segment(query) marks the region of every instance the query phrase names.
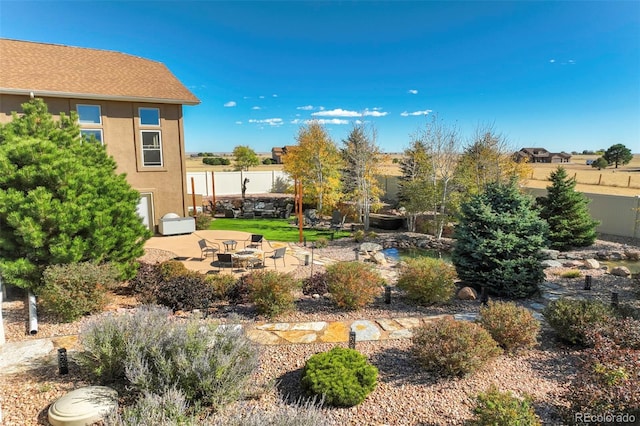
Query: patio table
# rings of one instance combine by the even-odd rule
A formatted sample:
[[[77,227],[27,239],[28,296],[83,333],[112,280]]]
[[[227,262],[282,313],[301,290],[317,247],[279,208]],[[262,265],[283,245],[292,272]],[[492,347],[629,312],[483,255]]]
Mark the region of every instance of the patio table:
[[[228,241],[223,241],[223,244],[225,248],[225,251],[233,251],[236,249],[237,241],[235,240],[226,240]]]
[[[232,254],[235,260],[236,259],[238,263],[244,267],[250,264],[253,264],[257,262],[262,262],[263,251],[249,248]]]

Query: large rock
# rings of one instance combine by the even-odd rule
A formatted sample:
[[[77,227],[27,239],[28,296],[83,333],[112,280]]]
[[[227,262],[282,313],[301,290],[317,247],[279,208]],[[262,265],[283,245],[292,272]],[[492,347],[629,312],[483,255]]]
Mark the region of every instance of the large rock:
[[[541,263],[544,268],[553,268],[562,267],[562,263],[556,260],[543,260]]]
[[[640,261],[640,250],[626,249],[624,253],[625,256],[627,260]]]
[[[630,270],[627,267],[623,266],[617,266],[612,269],[610,273],[615,276],[626,277],[630,276],[631,274]]]
[[[473,288],[469,287],[462,287],[458,292],[456,297],[460,300],[476,300],[477,298],[477,293]]]
[[[371,258],[373,262],[379,265],[385,265],[387,264],[387,260],[385,255],[383,253],[379,252],[376,252],[371,255]]]
[[[558,258],[559,254],[559,250],[546,249],[542,249],[540,252],[544,259],[553,260],[559,259]]]
[[[374,253],[382,250],[383,248],[380,244],[369,242],[365,242],[360,245],[360,251],[363,252],[372,252]]]
[[[591,258],[589,259],[584,260],[584,267],[587,269],[599,269],[600,267],[600,263],[596,260]]]

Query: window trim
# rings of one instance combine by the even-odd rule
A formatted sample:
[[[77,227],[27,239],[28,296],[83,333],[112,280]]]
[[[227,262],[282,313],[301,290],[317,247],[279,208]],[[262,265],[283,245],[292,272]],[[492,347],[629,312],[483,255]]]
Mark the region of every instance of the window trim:
[[[161,127],[161,121],[160,108],[152,107],[138,107],[138,118],[139,126],[142,127],[152,127],[157,128]],[[142,110],[156,110],[158,119],[157,124],[151,124],[143,123],[142,120]]]
[[[102,114],[102,110],[101,105],[97,104],[76,104],[76,112],[78,115],[78,123],[81,125],[86,125],[101,126],[103,125]],[[98,116],[99,120],[96,124],[96,122],[88,121],[82,121],[81,117],[80,116],[79,107],[94,107],[98,108]]]
[[[141,161],[142,167],[157,168],[162,168],[164,167],[162,147],[162,133],[160,129],[140,129],[141,154]],[[144,133],[155,133],[158,135],[159,143],[159,148],[145,148],[144,143]],[[160,155],[160,164],[146,164],[145,159],[145,151],[159,151]]]

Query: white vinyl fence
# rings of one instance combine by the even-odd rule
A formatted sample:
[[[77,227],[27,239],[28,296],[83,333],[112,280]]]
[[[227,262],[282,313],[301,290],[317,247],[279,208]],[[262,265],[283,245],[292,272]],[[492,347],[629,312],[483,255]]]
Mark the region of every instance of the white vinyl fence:
[[[187,172],[187,193],[192,195],[191,178],[194,178],[195,193],[205,196],[212,196],[214,192],[214,186],[216,196],[238,195],[242,193],[242,184],[245,178],[249,180],[246,186],[246,195],[259,194],[275,192],[284,192],[285,187],[294,183],[287,174],[281,171],[240,171],[236,172]]]

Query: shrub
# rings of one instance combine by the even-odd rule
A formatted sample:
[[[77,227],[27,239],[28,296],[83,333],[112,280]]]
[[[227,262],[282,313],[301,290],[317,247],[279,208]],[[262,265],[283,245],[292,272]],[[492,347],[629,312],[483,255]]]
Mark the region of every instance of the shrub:
[[[321,273],[316,273],[309,277],[303,280],[302,290],[303,294],[308,295],[317,294],[321,295],[329,292],[328,283],[328,277],[326,271]]]
[[[244,275],[238,279],[228,292],[228,298],[231,303],[238,304],[245,304],[250,302],[250,289],[248,283],[248,275]]]
[[[480,316],[478,322],[506,352],[512,353],[522,349],[530,348],[536,345],[537,341],[537,336],[540,329],[540,323],[536,320],[528,309],[518,306],[512,302],[496,302],[490,301],[487,306],[480,309]]]
[[[354,241],[360,243],[365,241],[365,237],[366,235],[364,231],[362,230],[358,230],[353,233],[353,235]]]
[[[273,271],[255,271],[248,275],[245,279],[249,292],[250,301],[255,304],[258,313],[266,315],[270,317],[274,317],[281,313],[294,309],[294,301],[293,290],[299,287],[299,282],[292,275]]]
[[[523,399],[518,398],[510,392],[501,392],[495,386],[491,386],[485,393],[479,393],[476,397],[476,405],[473,410],[475,417],[469,424],[473,426],[483,426],[487,425],[500,426],[511,426],[515,425],[524,426],[533,426],[542,425],[539,419],[535,414],[531,400],[528,396]]]
[[[559,275],[563,278],[567,278],[569,279],[574,278],[578,278],[582,276],[581,272],[578,270],[570,270],[562,273]]]
[[[327,404],[342,407],[350,407],[361,403],[376,386],[378,374],[377,368],[369,363],[365,356],[353,349],[336,347],[329,351],[312,355],[306,363],[302,375],[301,384],[306,391],[311,394],[322,396]]]
[[[130,287],[136,294],[136,298],[144,304],[156,304],[157,302],[156,296],[159,287],[162,283],[163,279],[159,263],[152,264],[143,262],[138,269],[136,275],[129,283]]]
[[[43,310],[53,315],[60,320],[66,322],[71,322],[86,314],[98,312],[102,310],[108,301],[107,291],[115,286],[120,275],[118,269],[110,263],[99,265],[88,262],[57,265],[51,265],[44,270],[43,277],[43,285],[38,291],[39,302]]]
[[[160,270],[163,280],[169,280],[176,277],[187,274],[188,270],[185,265],[181,262],[176,260],[170,260],[164,262],[160,264]]]
[[[326,237],[320,237],[314,242],[315,248],[325,248],[327,247],[329,243]]]
[[[195,215],[195,222],[196,230],[208,230],[213,219],[211,215],[203,213],[199,213]]]
[[[212,287],[206,284],[203,274],[193,271],[187,271],[185,274],[179,275],[163,281],[158,288],[155,296],[157,303],[170,308],[174,311],[180,310],[189,311],[195,309],[200,309],[207,303],[215,298]]]
[[[373,302],[376,296],[380,293],[382,280],[378,273],[369,265],[358,262],[337,262],[326,267],[327,273],[328,287],[332,297],[338,307],[349,309],[357,309]]]
[[[233,275],[227,274],[221,274],[217,275],[205,275],[205,283],[211,287],[212,291],[213,297],[217,299],[224,300],[229,298],[230,293],[236,284],[237,280]]]
[[[589,328],[606,321],[614,315],[611,308],[599,301],[591,300],[575,300],[562,298],[555,301],[550,302],[548,306],[544,309],[543,314],[548,323],[554,330],[560,339],[573,345],[584,346],[586,342],[585,330]]]
[[[500,355],[502,351],[487,331],[477,324],[464,321],[457,321],[451,318],[446,318],[428,323],[416,329],[412,341],[412,351],[421,365],[427,370],[443,376],[463,376],[478,369],[491,359]]]
[[[316,404],[315,397],[304,402],[298,400],[294,405],[280,406],[274,411],[268,412],[262,408],[248,408],[243,411],[236,412],[226,416],[224,412],[216,418],[212,426],[328,426],[330,423],[325,414],[320,411],[319,406],[322,403]]]
[[[407,260],[398,277],[397,286],[406,291],[409,298],[423,304],[440,303],[450,300],[455,294],[456,287],[454,281],[456,277],[455,267],[439,259],[425,257]]]
[[[197,318],[191,318],[185,321],[174,321],[167,308],[141,307],[132,314],[106,316],[95,321],[79,337],[83,349],[78,355],[78,362],[92,373],[100,383],[118,385],[129,392],[146,392],[160,394],[173,387],[182,393],[188,402],[217,407],[243,396],[247,390],[251,375],[258,366],[258,353],[256,347],[239,331],[229,328],[220,328],[210,323],[203,323]]]
[[[189,414],[189,405],[181,391],[174,389],[170,389],[160,395],[152,393],[146,392],[137,400],[133,406],[124,407],[120,415],[115,414],[106,418],[104,424],[116,426],[174,425],[189,426],[195,426],[200,424],[195,417]]]
[[[587,333],[590,342],[594,347],[583,351],[582,362],[566,396],[570,404],[569,409],[573,412],[588,412],[594,415],[602,415],[623,413],[634,416],[637,420],[640,415],[640,349],[630,349],[626,344],[620,345],[611,336],[605,336],[595,330]]]

